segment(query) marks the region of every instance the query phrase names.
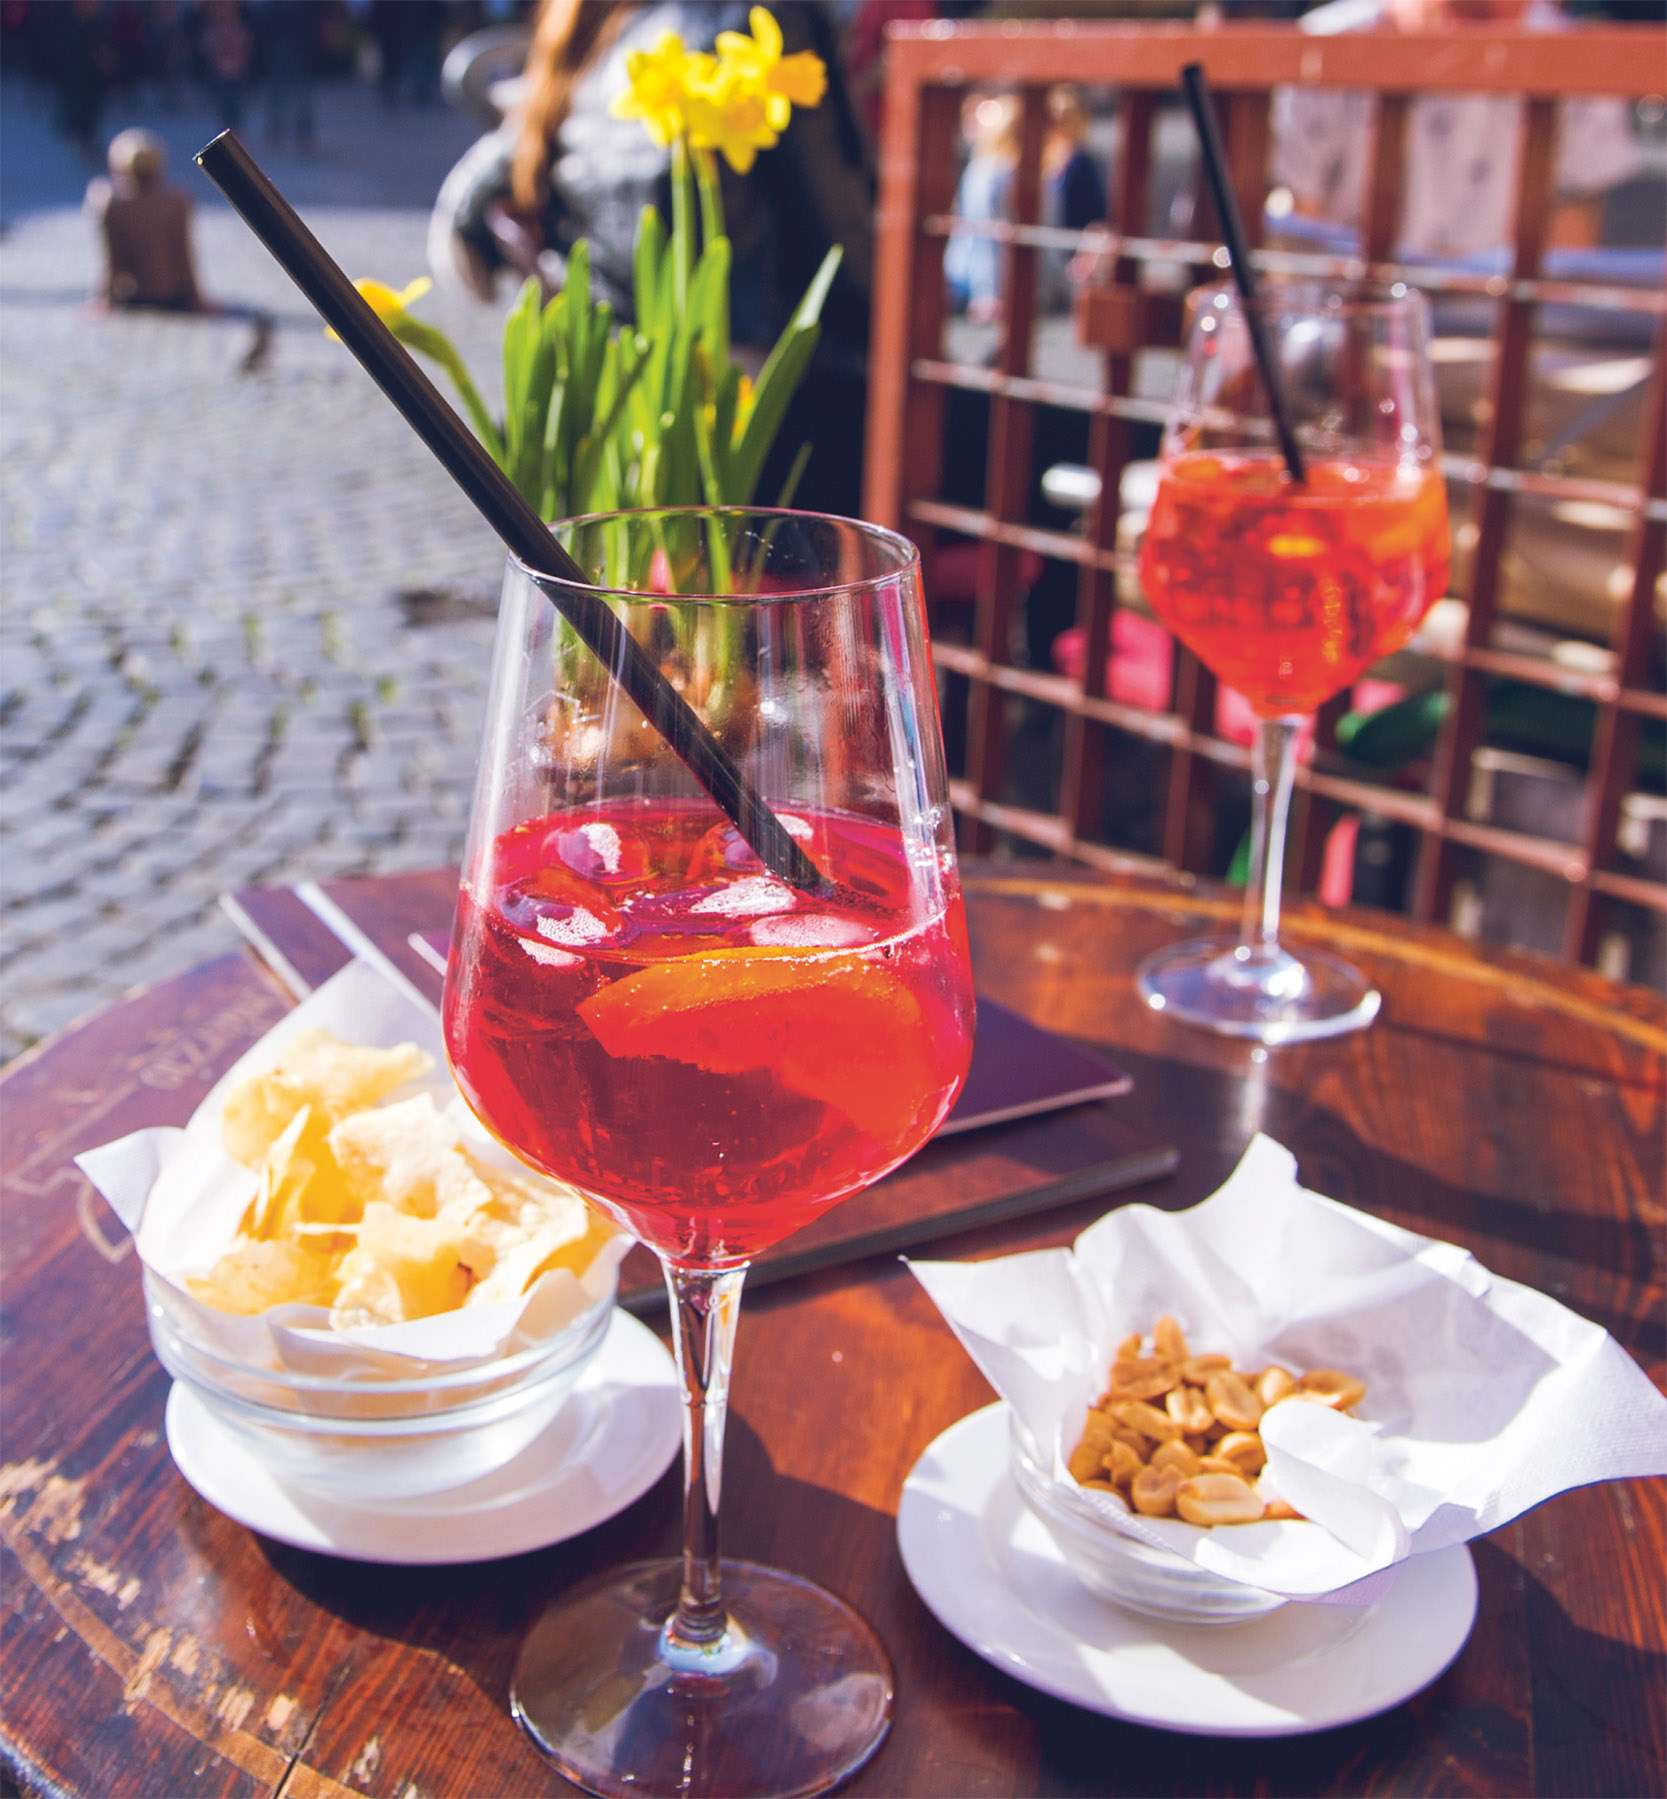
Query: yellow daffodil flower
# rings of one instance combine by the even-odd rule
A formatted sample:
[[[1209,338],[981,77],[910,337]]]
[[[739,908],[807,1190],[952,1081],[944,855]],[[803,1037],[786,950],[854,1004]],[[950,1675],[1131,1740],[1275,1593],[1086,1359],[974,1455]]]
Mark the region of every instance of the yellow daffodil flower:
[[[767,97],[754,81],[721,65],[714,80],[690,88],[687,95],[689,141],[696,148],[720,152],[735,172],[744,174],[750,169],[759,150],[775,146],[779,136],[769,121]]]
[[[716,60],[704,53],[689,53],[677,33],[664,32],[653,50],[631,52],[627,58],[628,90],[613,101],[609,110],[615,118],[640,118],[653,141],[663,148],[688,132],[688,100],[692,86],[711,79],[716,72]]]
[[[827,82],[825,63],[812,52],[806,51],[783,57],[783,36],[773,15],[762,6],[751,8],[749,16],[753,36],[728,31],[718,35],[717,48],[724,63],[758,86],[762,93],[768,127],[778,133],[787,127],[793,105],[809,108],[817,106],[825,94]]]
[[[394,290],[386,284],[371,278],[361,278],[355,282],[355,287],[381,319],[391,327],[399,325],[404,319],[408,308],[432,288],[432,280],[424,276],[416,278],[400,290]],[[326,336],[335,341],[341,341],[333,329],[326,327]]]
[[[391,322],[431,289],[433,284],[430,278],[423,276],[413,280],[398,292],[381,282],[367,278],[356,281],[355,286],[377,314],[386,322]]]

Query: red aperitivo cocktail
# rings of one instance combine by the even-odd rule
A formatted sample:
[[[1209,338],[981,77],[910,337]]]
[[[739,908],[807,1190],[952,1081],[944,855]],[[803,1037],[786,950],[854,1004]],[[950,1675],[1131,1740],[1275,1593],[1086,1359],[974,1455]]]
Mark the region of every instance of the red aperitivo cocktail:
[[[922,917],[902,837],[895,829],[855,817],[785,812],[782,819],[828,878],[827,892],[804,895],[777,879],[709,804],[690,802],[540,816],[504,833],[460,899],[457,962],[447,989],[446,1032],[454,1072],[476,1115],[528,1162],[591,1193],[623,1226],[670,1257],[720,1266],[742,1261],[895,1167],[941,1123],[965,1076],[972,1040],[964,918],[958,891],[946,891],[942,908]]]
[[[1299,486],[1277,456],[1198,451],[1166,461],[1144,540],[1140,565],[1142,590],[1160,620],[1264,717],[1311,712],[1409,639],[1433,601],[1443,593],[1448,572],[1448,526],[1443,481],[1435,468],[1312,457]]]
[[[852,521],[727,509],[631,513],[561,526],[565,544],[594,585],[566,587],[512,565],[503,601],[482,765],[445,990],[446,1043],[461,1090],[486,1127],[533,1166],[574,1183],[654,1249],[667,1272],[686,1407],[683,1557],[601,1575],[561,1597],[528,1634],[513,1680],[515,1714],[570,1781],[606,1796],[814,1795],[859,1768],[885,1734],[892,1700],[887,1656],[868,1626],[835,1596],[787,1572],[719,1561],[717,1504],[729,1368],[747,1259],[885,1173],[925,1141],[954,1103],[971,1060],[973,991],[916,551],[900,537]],[[653,728],[563,619],[600,606],[694,713],[698,739],[662,704]]]
[[[1450,552],[1424,303],[1405,287],[1378,293],[1274,282],[1253,302],[1219,288],[1193,296],[1186,350],[1140,560],[1141,586],[1154,612],[1219,678],[1244,694],[1261,719],[1255,749],[1251,874],[1240,936],[1181,944],[1152,958],[1137,972],[1138,989],[1154,1010],[1269,1044],[1326,1036],[1370,1023],[1380,997],[1354,968],[1318,950],[1295,956],[1278,942],[1282,862],[1298,735],[1308,716],[1408,639],[1446,584]],[[1283,392],[1280,406],[1270,404],[1258,337]]]

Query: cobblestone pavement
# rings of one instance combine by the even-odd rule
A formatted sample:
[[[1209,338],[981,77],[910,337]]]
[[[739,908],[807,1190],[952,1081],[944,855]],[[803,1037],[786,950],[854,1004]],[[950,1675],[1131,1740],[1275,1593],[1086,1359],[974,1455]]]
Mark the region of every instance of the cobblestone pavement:
[[[84,304],[95,274],[92,233],[76,207],[87,172],[49,134],[36,103],[7,82],[1,111],[0,288],[0,1059],[140,984],[164,977],[238,941],[216,904],[227,888],[434,864],[459,856],[469,803],[501,558],[497,542],[238,220],[204,192],[196,236],[203,287],[218,300],[271,310],[277,328],[260,371],[240,372],[252,331],[246,319],[99,315]],[[422,270],[427,200],[472,130],[448,114],[382,114],[368,96],[347,88],[324,94],[318,153],[268,164],[348,271],[402,283]],[[485,386],[494,368],[497,319],[492,310],[430,296],[422,310],[453,333]],[[176,181],[207,189],[188,159],[215,122],[189,113],[166,120]]]

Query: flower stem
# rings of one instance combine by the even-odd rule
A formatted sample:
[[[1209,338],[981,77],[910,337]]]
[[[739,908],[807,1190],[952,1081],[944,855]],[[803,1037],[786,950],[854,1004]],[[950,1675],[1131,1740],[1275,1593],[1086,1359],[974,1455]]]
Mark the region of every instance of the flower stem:
[[[724,220],[720,186],[715,159],[710,151],[696,147],[692,152],[700,199],[703,244],[708,246],[724,235]]]
[[[689,285],[693,266],[693,210],[688,147],[682,137],[673,140],[672,175],[672,199],[673,217],[672,244],[675,317],[680,320],[686,317]]]

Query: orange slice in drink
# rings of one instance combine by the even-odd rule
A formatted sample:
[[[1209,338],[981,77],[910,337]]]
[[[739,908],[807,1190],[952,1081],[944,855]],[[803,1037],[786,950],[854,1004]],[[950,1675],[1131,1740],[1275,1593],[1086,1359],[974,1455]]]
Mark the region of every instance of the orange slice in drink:
[[[606,1051],[618,1058],[660,1057],[685,1062],[719,1076],[766,1069],[785,1087],[844,1112],[864,1134],[889,1149],[907,1142],[923,1104],[936,1087],[931,1027],[918,1001],[889,969],[848,955],[756,948],[705,952],[656,963],[595,993],[577,1008]]]

